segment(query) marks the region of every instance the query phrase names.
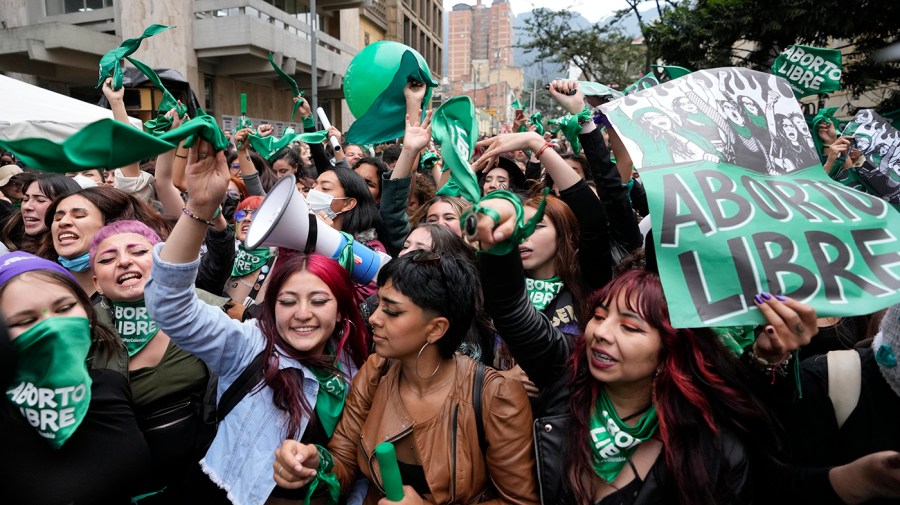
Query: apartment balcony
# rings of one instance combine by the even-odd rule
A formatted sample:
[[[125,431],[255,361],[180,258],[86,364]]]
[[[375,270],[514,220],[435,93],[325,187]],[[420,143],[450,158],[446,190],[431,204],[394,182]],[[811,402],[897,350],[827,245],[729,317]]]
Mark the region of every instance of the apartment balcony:
[[[276,53],[276,60],[289,75],[293,75],[301,88],[311,87],[311,58],[312,50],[311,29],[305,18],[309,15],[292,15],[261,0],[196,0],[194,4],[193,41],[199,66],[202,70],[219,75],[251,81],[273,81],[278,79],[268,61],[269,52]],[[323,90],[340,90],[343,76],[357,49],[323,32],[318,31],[316,57],[319,87]],[[365,1],[321,0],[317,3],[324,8],[344,8],[348,5],[364,5]]]

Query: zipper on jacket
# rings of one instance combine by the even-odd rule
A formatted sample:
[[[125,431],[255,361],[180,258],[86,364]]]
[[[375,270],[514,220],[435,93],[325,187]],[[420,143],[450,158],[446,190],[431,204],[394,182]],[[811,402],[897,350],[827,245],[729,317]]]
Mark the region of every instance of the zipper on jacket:
[[[372,480],[382,495],[385,495],[385,491],[380,480],[380,472],[376,472],[373,463],[374,459],[374,450],[370,455],[366,450],[363,444],[362,436],[360,436],[358,444],[361,452],[366,455],[370,472],[370,474],[373,478]],[[414,423],[411,423],[409,427],[400,432],[396,435],[383,441],[392,443],[397,440],[407,435],[413,431]]]
[[[456,471],[457,445],[458,423],[458,418],[459,404],[456,404],[453,409],[451,431],[451,483],[450,487],[451,491],[451,495],[450,502],[452,503],[456,501]]]

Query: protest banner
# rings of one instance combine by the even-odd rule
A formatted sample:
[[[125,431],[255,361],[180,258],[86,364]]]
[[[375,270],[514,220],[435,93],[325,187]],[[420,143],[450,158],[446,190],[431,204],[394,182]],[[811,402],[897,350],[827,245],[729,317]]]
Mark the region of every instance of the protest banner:
[[[865,158],[861,166],[855,168],[857,178],[868,192],[884,199],[896,207],[900,206],[900,132],[882,117],[869,108],[858,112],[854,118],[844,129],[842,136],[853,137],[853,148],[860,151]],[[853,175],[850,168],[848,175]]]
[[[802,97],[834,91],[841,89],[840,81],[842,73],[842,56],[840,50],[819,48],[799,45],[790,45],[774,61],[772,68],[774,74],[787,80],[796,96]]]
[[[818,161],[808,130],[802,131],[797,123],[805,120],[786,80],[749,69],[726,68],[700,71],[600,106],[622,139],[645,183],[652,219],[653,242],[673,324],[677,327],[730,326],[761,323],[764,319],[752,301],[759,292],[783,294],[814,306],[820,316],[847,316],[872,312],[900,301],[900,214],[882,199],[845,186],[828,178]]]

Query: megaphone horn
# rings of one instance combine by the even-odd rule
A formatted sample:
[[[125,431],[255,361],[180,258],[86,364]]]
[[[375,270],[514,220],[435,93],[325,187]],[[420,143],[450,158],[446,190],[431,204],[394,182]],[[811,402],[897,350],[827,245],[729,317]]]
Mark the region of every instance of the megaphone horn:
[[[271,189],[254,214],[245,239],[245,247],[250,250],[265,246],[283,247],[308,253],[313,252],[337,260],[349,241],[345,236],[323,222],[318,222],[317,218],[312,214],[304,197],[296,188],[296,178],[292,175],[287,175],[280,179]],[[392,259],[389,255],[373,250],[361,243],[352,241],[353,263],[350,273],[356,283],[367,284],[373,280],[383,264]]]

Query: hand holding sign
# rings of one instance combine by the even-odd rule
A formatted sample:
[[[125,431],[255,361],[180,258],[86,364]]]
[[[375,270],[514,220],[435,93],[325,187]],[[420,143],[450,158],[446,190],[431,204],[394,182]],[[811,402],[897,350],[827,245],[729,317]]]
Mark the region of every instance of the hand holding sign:
[[[763,332],[759,335],[754,343],[754,350],[759,357],[770,363],[779,363],[785,360],[788,354],[809,343],[813,336],[817,334],[816,313],[810,306],[786,297],[761,293],[755,300],[760,311],[766,318],[766,324]]]

